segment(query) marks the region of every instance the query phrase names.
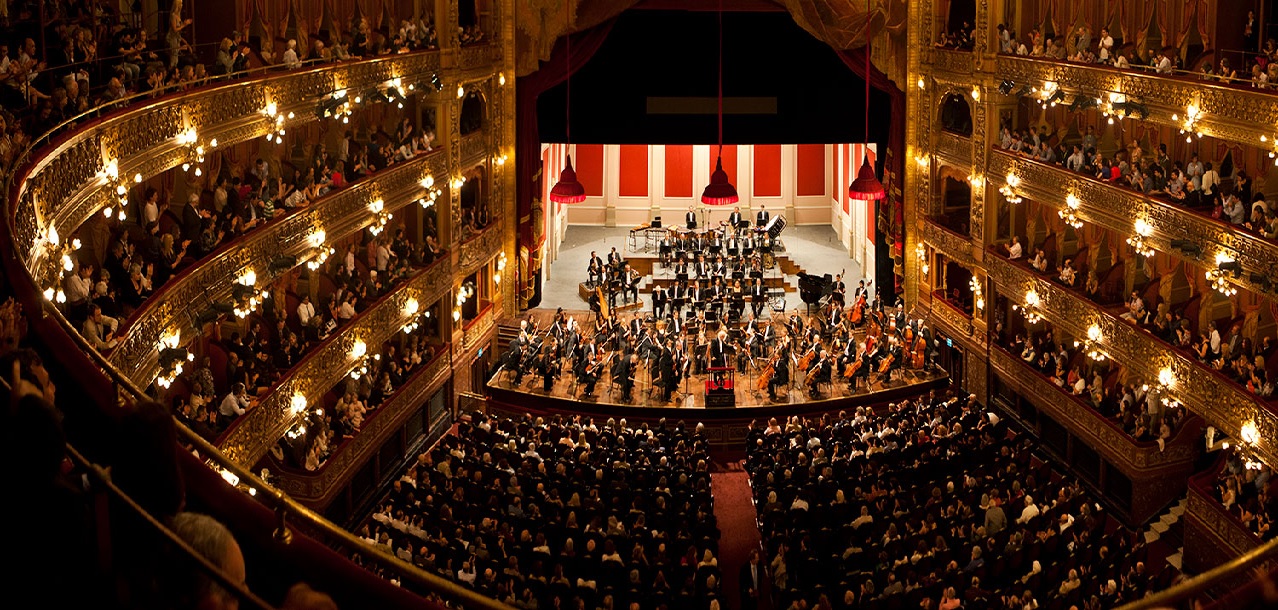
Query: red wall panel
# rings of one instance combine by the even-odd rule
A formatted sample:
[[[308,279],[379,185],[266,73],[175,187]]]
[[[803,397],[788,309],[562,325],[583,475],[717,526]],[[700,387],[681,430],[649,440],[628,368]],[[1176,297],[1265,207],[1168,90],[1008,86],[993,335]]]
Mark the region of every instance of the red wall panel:
[[[725,145],[722,150],[722,166],[729,179],[729,182],[735,186],[738,184],[737,179],[737,145]],[[715,165],[718,152],[718,145],[710,145],[709,171],[712,173],[715,169]],[[705,185],[699,185],[698,189],[703,188]]]
[[[576,148],[576,155],[573,161],[579,180],[585,189],[587,197],[600,197],[604,195],[603,189],[604,169],[604,147],[600,144],[578,144]]]
[[[625,197],[648,197],[649,174],[648,167],[648,145],[620,145],[618,195]]]
[[[693,147],[689,145],[665,145],[664,196],[668,198],[689,198],[693,196]]]
[[[816,144],[801,144],[796,146],[797,150],[796,196],[819,196],[825,194],[825,168],[824,145]]]
[[[753,150],[754,155],[753,178],[753,195],[757,197],[781,197],[781,145],[754,145]]]

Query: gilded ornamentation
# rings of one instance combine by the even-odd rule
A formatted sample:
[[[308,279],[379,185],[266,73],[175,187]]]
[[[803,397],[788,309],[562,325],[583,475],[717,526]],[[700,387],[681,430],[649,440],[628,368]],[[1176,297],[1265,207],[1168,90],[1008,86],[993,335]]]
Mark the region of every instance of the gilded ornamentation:
[[[276,485],[295,499],[317,506],[326,505],[385,442],[411,415],[420,410],[429,397],[441,388],[448,379],[452,364],[449,350],[445,350],[425,368],[414,373],[409,381],[398,389],[392,398],[380,407],[375,417],[371,417],[350,441],[340,446],[318,472],[311,474],[280,472],[275,475]]]
[[[972,142],[968,139],[948,131],[940,130],[936,138],[936,143],[933,152],[942,157],[951,165],[967,168],[971,168],[972,160]]]
[[[997,78],[1010,80],[1020,85],[1040,86],[1047,81],[1056,82],[1066,92],[1080,92],[1093,97],[1113,92],[1119,92],[1146,105],[1149,111],[1147,120],[1164,125],[1181,127],[1171,118],[1173,114],[1184,115],[1189,104],[1195,103],[1205,114],[1198,122],[1204,133],[1238,143],[1253,145],[1257,143],[1257,125],[1278,125],[1278,96],[1242,88],[1221,86],[1208,81],[1161,78],[1156,75],[1133,71],[1123,71],[1080,64],[1045,61],[1032,58],[1000,55],[997,60]]]
[[[1167,445],[1167,451],[1160,451],[1154,442],[1138,443],[1129,435],[1105,419],[1098,412],[1085,406],[1038,374],[1024,362],[998,347],[990,349],[990,362],[997,373],[1020,395],[1030,399],[1037,407],[1046,411],[1075,435],[1080,437],[1131,478],[1147,476],[1150,469],[1159,469],[1170,464],[1187,462],[1193,460],[1193,447],[1184,443]]]
[[[1098,324],[1106,338],[1106,350],[1116,360],[1124,363],[1131,372],[1144,379],[1157,380],[1161,369],[1170,367],[1175,377],[1170,393],[1188,408],[1228,435],[1237,438],[1243,423],[1252,420],[1256,422],[1260,437],[1257,449],[1270,463],[1278,453],[1274,444],[1278,436],[1278,416],[1263,403],[1183,353],[1169,349],[1150,335],[1111,313],[997,256],[986,256],[987,274],[1005,296],[1018,301],[1032,288],[1042,300],[1037,309],[1058,328],[1069,335],[1086,337],[1086,328],[1093,323]]]
[[[391,56],[367,61],[333,64],[309,70],[283,73],[255,83],[251,88],[239,82],[195,91],[187,95],[142,104],[73,133],[67,140],[35,159],[20,184],[16,200],[15,249],[43,286],[58,276],[57,261],[44,261],[43,251],[35,248],[41,227],[53,226],[60,235],[71,235],[85,220],[100,212],[108,200],[101,196],[102,184],[97,173],[103,169],[104,157],[118,159],[122,177],[142,173],[146,178],[181,164],[186,157],[175,141],[177,133],[188,125],[199,128],[201,139],[233,144],[266,134],[273,124],[259,112],[270,98],[284,110],[295,110],[298,122],[314,120],[313,104],[321,97],[341,88],[371,88],[396,76],[427,75],[439,71],[439,53],[434,51]]]
[[[489,261],[500,252],[502,233],[500,223],[492,223],[478,235],[461,244],[458,259],[458,276],[466,277],[478,270],[480,266]]]
[[[930,310],[933,317],[942,321],[950,330],[952,334],[965,340],[969,339],[974,330],[971,318],[946,301],[934,299]]]
[[[962,51],[935,48],[931,50],[932,66],[935,71],[942,72],[948,72],[955,75],[970,75],[974,72],[976,61],[975,55],[969,51]]]
[[[260,285],[266,285],[290,269],[273,269],[269,262],[283,256],[301,256],[312,248],[307,239],[318,226],[325,231],[329,240],[335,241],[361,229],[373,220],[367,204],[379,198],[387,202],[387,211],[394,211],[411,204],[423,192],[419,181],[426,175],[442,175],[444,155],[433,154],[389,167],[371,180],[364,181],[322,199],[283,220],[271,223],[245,237],[237,247],[225,249],[190,272],[162,288],[162,294],[148,300],[134,316],[120,343],[109,355],[110,363],[143,387],[147,386],[158,372],[158,355],[155,348],[161,334],[169,329],[179,328],[183,336],[192,337],[199,333],[194,321],[215,302],[228,302],[233,284],[246,267],[253,267]]]
[[[357,337],[373,350],[379,350],[381,345],[394,336],[411,317],[404,312],[404,304],[411,295],[420,303],[431,304],[445,296],[451,287],[452,269],[445,258],[429,269],[396,288],[394,292],[366,311],[353,323],[339,328],[338,333],[309,354],[280,380],[275,388],[260,400],[259,404],[237,420],[219,448],[227,457],[245,467],[252,467],[291,426],[295,417],[290,411],[293,393],[302,393],[311,404],[318,404],[322,396],[351,371],[357,362],[350,357],[350,350]]]
[[[972,147],[971,160],[978,167],[985,167],[988,148],[986,140],[987,124],[987,109],[990,103],[986,101],[977,100],[972,104],[973,110],[973,128],[971,140]],[[977,243],[983,243],[985,222],[985,203],[986,193],[989,188],[988,176],[981,184],[971,189],[970,219],[970,234]]]
[[[464,169],[483,163],[485,155],[488,149],[485,136],[487,130],[480,130],[466,135],[461,138],[460,145],[460,167]]]
[[[974,271],[980,265],[972,254],[972,243],[966,237],[955,233],[938,225],[930,219],[925,219],[922,224],[923,228],[923,239],[940,253]]]
[[[1215,252],[1227,250],[1242,264],[1243,275],[1233,281],[1263,295],[1268,290],[1249,281],[1251,273],[1278,278],[1278,245],[1253,234],[1234,230],[1226,223],[1190,213],[1165,201],[1147,197],[1050,165],[1017,157],[1004,151],[994,151],[990,154],[989,173],[999,180],[1013,170],[1021,180],[1020,191],[1033,200],[1058,208],[1063,207],[1065,193],[1075,193],[1081,202],[1077,212],[1079,218],[1125,235],[1133,234],[1135,221],[1141,217],[1153,226],[1153,234],[1144,241],[1157,250],[1199,264],[1212,267]],[[1171,246],[1171,240],[1188,240],[1202,247],[1201,257],[1192,258]]]
[[[1228,513],[1215,498],[1204,496],[1198,488],[1191,484],[1187,496],[1186,514],[1201,522],[1209,534],[1215,537],[1228,548],[1233,551],[1230,555],[1240,555],[1252,549],[1260,544],[1259,538],[1242,526],[1238,518]]]

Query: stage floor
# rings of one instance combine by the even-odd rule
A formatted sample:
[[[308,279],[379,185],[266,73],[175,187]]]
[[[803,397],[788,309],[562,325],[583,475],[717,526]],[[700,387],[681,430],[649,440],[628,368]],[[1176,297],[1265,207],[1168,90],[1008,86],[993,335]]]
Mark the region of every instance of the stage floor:
[[[613,246],[626,257],[654,257],[655,253],[636,253],[628,250],[630,228],[574,225],[568,227],[556,261],[550,265],[542,290],[541,308],[553,311],[557,308],[568,310],[580,310],[588,307],[579,294],[579,285],[587,280],[587,268],[591,250],[604,259]],[[780,236],[786,251],[777,255],[787,258],[807,273],[817,275],[843,273],[849,294],[855,289],[858,280],[863,279],[862,269],[850,256],[831,226],[788,226]],[[797,292],[798,276],[781,274],[791,289],[785,293],[787,312],[803,311],[805,306]],[[651,311],[649,288],[653,278],[647,275],[642,282],[639,297],[645,311]],[[664,277],[659,270],[656,277]]]
[[[550,392],[544,391],[542,377],[534,373],[526,374],[518,388],[513,385],[513,372],[502,370],[487,381],[489,387],[555,398],[573,400],[595,404],[664,407],[705,408],[705,382],[708,375],[689,375],[673,395],[670,402],[661,402],[660,390],[652,390],[648,366],[641,360],[630,402],[622,401],[620,388],[612,384],[607,372],[597,382],[593,397],[583,397],[584,388],[577,385],[569,363],[564,363],[560,377],[553,384]],[[821,384],[820,398],[811,398],[796,367],[791,367],[791,385],[787,388],[778,387],[778,401],[770,401],[766,388],[758,390],[759,370],[766,366],[766,361],[757,359],[744,373],[735,373],[735,391],[736,407],[800,404],[860,397],[872,397],[876,393],[925,383],[947,377],[949,373],[939,368],[926,372],[920,369],[904,368],[894,372],[889,382],[876,373],[871,374],[869,387],[863,382],[854,390],[850,389],[847,382],[836,377],[833,384]],[[548,328],[554,317],[554,311],[543,307],[527,311],[524,317],[536,318],[541,328]],[[565,312],[584,324],[593,324],[595,313],[566,307]],[[854,333],[859,343],[865,340],[862,330]],[[622,320],[628,320],[632,315],[623,315]]]

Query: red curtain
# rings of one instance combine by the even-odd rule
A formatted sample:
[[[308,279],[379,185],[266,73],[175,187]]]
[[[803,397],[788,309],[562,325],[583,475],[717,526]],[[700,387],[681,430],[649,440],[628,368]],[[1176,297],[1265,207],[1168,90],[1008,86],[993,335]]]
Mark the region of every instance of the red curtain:
[[[566,80],[565,63],[569,72],[575,72],[587,63],[603,44],[615,22],[614,18],[588,30],[572,35],[572,53],[570,58],[563,37],[556,41],[550,59],[536,71],[517,79],[516,136],[516,181],[517,217],[520,226],[519,237],[521,243],[533,250],[541,244],[531,244],[533,233],[531,223],[524,220],[531,217],[533,201],[541,191],[540,181],[534,181],[534,177],[541,168],[540,142],[537,119],[537,99],[540,94]],[[557,180],[558,176],[547,176],[543,174],[539,180]]]
[[[871,87],[888,94],[890,102],[890,126],[886,152],[876,155],[875,163],[892,205],[892,213],[887,217],[902,220],[881,228],[883,233],[889,236],[895,248],[903,247],[903,198],[894,195],[893,191],[903,188],[905,149],[905,128],[906,98],[903,91],[881,71],[870,64],[868,76],[866,72],[866,54],[868,46],[850,51],[838,51],[838,56],[853,73],[869,80]],[[859,163],[859,159],[852,162]]]

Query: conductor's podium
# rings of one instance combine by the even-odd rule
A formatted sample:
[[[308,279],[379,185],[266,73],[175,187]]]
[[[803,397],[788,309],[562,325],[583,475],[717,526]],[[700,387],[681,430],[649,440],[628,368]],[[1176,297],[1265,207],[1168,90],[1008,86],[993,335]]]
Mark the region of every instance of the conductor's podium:
[[[729,366],[725,367],[708,367],[709,376],[705,382],[705,403],[707,408],[734,408],[736,402],[734,381],[735,371],[734,367]]]

